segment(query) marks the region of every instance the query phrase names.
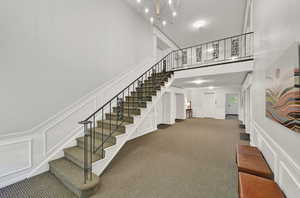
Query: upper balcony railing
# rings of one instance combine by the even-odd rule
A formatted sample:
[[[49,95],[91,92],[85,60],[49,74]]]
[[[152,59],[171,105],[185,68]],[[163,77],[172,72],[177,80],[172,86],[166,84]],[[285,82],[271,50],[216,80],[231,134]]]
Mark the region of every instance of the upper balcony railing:
[[[207,66],[215,65],[234,62],[250,60],[253,59],[253,45],[254,33],[252,32],[239,35],[225,38],[213,41],[207,42],[193,46],[176,50],[171,52],[167,57],[165,57],[164,63],[169,71],[188,69]]]

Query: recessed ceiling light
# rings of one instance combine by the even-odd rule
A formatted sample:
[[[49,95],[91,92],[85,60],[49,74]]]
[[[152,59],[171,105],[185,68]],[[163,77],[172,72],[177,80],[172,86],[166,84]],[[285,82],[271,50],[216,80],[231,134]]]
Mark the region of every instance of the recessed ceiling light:
[[[163,26],[166,26],[167,22],[165,20],[163,21],[162,22]]]
[[[145,8],[145,13],[148,13],[149,11],[149,9],[147,8]]]
[[[154,18],[152,17],[150,17],[150,22],[153,23],[154,22]]]
[[[207,52],[213,52],[215,50],[213,48],[209,48],[208,50],[207,48]]]
[[[177,12],[173,11],[175,12],[172,13],[173,17],[177,16]]]
[[[197,84],[201,84],[204,83],[209,81],[207,80],[200,80],[202,79],[193,81],[191,82]]]
[[[142,0],[137,0],[137,3],[140,3],[141,1]]]
[[[207,88],[211,90],[215,88],[213,86],[209,86],[211,87],[209,87]]]
[[[194,28],[198,29],[207,25],[207,22],[204,20],[199,20],[195,22],[194,21],[193,26]]]
[[[172,0],[170,0],[168,2],[170,6],[172,4]]]

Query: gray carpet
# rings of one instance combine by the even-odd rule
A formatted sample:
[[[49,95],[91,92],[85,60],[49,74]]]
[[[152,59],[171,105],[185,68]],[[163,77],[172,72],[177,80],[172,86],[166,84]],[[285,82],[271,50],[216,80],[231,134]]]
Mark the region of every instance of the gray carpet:
[[[201,198],[237,198],[237,172],[235,162],[235,145],[240,142],[239,137],[240,130],[238,120],[190,119],[189,119],[164,129],[160,129],[152,133],[128,142],[121,150],[101,177],[99,190],[92,198]],[[73,198],[75,196],[67,190],[56,178],[49,173],[46,173],[41,175],[10,186],[0,190],[0,197],[18,197],[22,198],[57,197]],[[244,145],[248,142],[242,142]]]
[[[47,172],[40,175],[34,177],[9,186],[4,188],[0,189],[0,198],[77,198],[74,194],[64,187],[56,177],[49,172]]]
[[[235,161],[235,147],[239,140],[239,122],[235,120],[195,119],[189,119],[166,128],[134,140],[125,145],[101,177],[101,183],[98,193],[92,197],[94,198],[168,198],[237,198],[237,171]]]

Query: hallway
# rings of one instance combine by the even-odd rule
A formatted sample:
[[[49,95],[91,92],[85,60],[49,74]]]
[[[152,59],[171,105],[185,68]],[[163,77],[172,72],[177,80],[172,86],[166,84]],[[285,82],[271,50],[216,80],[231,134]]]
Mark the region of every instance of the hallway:
[[[160,129],[152,133],[128,142],[121,150],[105,172],[101,177],[100,185],[98,191],[92,198],[184,198],[237,198],[237,172],[235,164],[235,146],[239,141],[239,135],[238,120],[195,119],[196,118],[183,121],[164,129]],[[5,188],[0,190],[0,197],[8,197],[4,195],[14,187],[17,189],[22,187],[22,193],[12,193],[10,197],[29,197],[33,198],[42,197],[72,197],[74,196],[49,173],[44,174]],[[33,189],[23,189],[29,186]],[[53,192],[46,192],[48,190]]]
[[[235,160],[235,146],[239,141],[239,134],[238,121],[234,120],[194,119],[190,119],[160,130],[127,143],[113,161],[105,172],[101,177],[100,191],[92,198],[108,197],[145,198],[166,198],[170,197],[177,198],[233,198],[237,197],[237,182]]]

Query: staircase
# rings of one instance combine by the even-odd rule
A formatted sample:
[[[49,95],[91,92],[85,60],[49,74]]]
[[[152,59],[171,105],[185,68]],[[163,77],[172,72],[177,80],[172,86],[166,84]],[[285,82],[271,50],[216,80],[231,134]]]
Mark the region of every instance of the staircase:
[[[121,147],[125,144],[137,127],[138,124],[143,118],[136,119],[142,116],[143,112],[149,108],[154,97],[158,95],[168,82],[172,76],[172,72],[166,72],[162,65],[156,66],[146,72],[139,78],[102,107],[83,122],[85,130],[85,135],[76,139],[78,145],[64,149],[64,157],[49,162],[50,170],[68,189],[75,193],[78,197],[83,198],[91,196],[97,189],[100,181],[98,177],[113,158]],[[105,152],[111,148],[111,152]]]
[[[91,196],[95,191],[99,185],[99,177],[114,157],[122,147],[131,137],[150,111],[158,101],[166,89],[171,85],[173,78],[173,72],[178,71],[203,67],[214,66],[236,62],[250,61],[253,60],[253,48],[252,44],[253,38],[253,32],[204,43],[194,46],[173,51],[168,54],[157,63],[145,72],[95,112],[83,121],[79,122],[84,126],[84,136],[77,138],[75,146],[64,149],[64,157],[49,162],[50,170],[62,183],[79,197],[83,198]]]

